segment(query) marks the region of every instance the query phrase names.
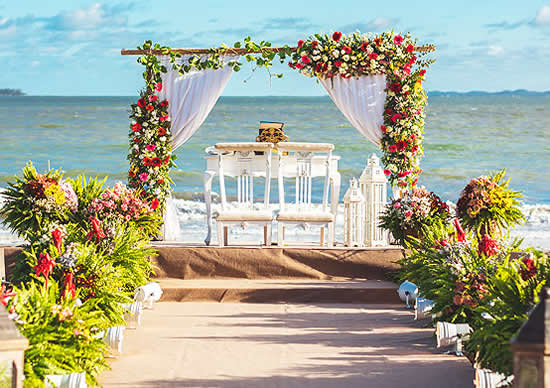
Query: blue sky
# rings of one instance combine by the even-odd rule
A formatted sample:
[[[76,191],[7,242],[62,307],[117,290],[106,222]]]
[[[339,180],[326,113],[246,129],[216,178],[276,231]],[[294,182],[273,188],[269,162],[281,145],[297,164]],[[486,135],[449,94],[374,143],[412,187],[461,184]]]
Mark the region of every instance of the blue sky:
[[[295,44],[297,40],[317,32],[343,31],[379,32],[387,30],[412,33],[422,43],[434,43],[437,47],[436,62],[429,71],[425,86],[429,90],[481,90],[496,91],[506,89],[550,90],[550,0],[494,1],[371,1],[361,0],[300,2],[283,0],[269,2],[257,1],[223,1],[147,0],[97,2],[85,0],[0,0],[0,88],[20,88],[29,94],[42,95],[135,95],[142,86],[140,66],[135,63],[135,57],[120,56],[120,48],[133,48],[148,38],[173,47],[209,47],[230,44],[249,35],[255,40],[267,40],[275,44]],[[223,95],[324,95],[324,91],[315,81],[290,71],[287,66],[276,69],[285,71],[284,79],[273,79],[271,87],[267,74],[261,71],[252,73],[245,65],[240,73],[235,74]]]

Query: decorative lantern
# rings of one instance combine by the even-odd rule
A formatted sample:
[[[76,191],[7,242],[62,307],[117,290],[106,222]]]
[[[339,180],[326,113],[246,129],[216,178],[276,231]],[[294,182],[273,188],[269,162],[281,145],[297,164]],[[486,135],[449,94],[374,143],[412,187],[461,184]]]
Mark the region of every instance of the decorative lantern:
[[[508,387],[513,381],[513,376],[507,376],[503,374],[492,371],[488,369],[475,368],[475,373],[474,386],[477,388],[489,388]]]
[[[411,308],[410,304],[415,304],[417,299],[419,290],[417,286],[413,283],[408,281],[402,282],[397,292],[401,300],[407,304],[407,308]]]
[[[364,210],[365,200],[358,186],[358,181],[354,178],[350,180],[350,186],[343,197],[344,207],[344,246],[363,246],[363,241],[364,235],[363,231],[364,221]]]
[[[52,387],[61,388],[87,388],[86,379],[86,375],[84,371],[80,373],[73,373],[65,375],[47,375],[45,380],[45,384],[47,388],[54,388]]]
[[[433,301],[425,298],[418,297],[416,300],[415,307],[415,320],[420,320],[430,318],[432,318],[431,311],[433,307]]]
[[[530,314],[528,319],[521,327],[518,333],[511,341],[511,349],[514,355],[514,386],[521,388],[533,387],[534,388],[541,388],[550,386],[550,335],[547,334],[550,327],[550,289],[544,288],[539,292],[540,300],[533,310]]]
[[[447,354],[454,354],[457,356],[463,356],[463,340],[472,330],[470,326],[466,323],[458,324],[447,322],[440,322],[442,321],[436,323],[436,331],[437,347],[443,347],[455,344],[455,350],[447,352]]]
[[[141,325],[141,319],[143,311],[143,303],[138,301],[139,302],[134,302],[130,304],[124,304],[122,305],[124,312],[124,318],[129,328],[134,329]]]
[[[360,185],[361,191],[365,199],[364,239],[365,246],[384,246],[388,245],[387,237],[387,233],[383,228],[379,227],[380,221],[380,216],[384,210],[386,203],[387,195],[386,191],[387,181],[380,164],[380,159],[373,153],[368,160],[367,166],[362,173],[359,181]]]
[[[28,345],[28,340],[20,334],[15,325],[9,317],[7,312],[4,307],[0,307],[0,368],[3,372],[0,376],[0,385],[18,388],[22,387],[24,352]]]

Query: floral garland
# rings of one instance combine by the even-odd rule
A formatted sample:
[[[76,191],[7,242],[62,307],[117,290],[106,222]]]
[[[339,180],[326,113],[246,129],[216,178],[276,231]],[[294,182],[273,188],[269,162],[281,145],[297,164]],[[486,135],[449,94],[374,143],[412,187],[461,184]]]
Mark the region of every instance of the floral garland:
[[[423,152],[422,146],[424,122],[424,108],[428,100],[421,84],[428,66],[434,61],[418,59],[427,52],[415,53],[416,42],[408,35],[395,35],[391,32],[386,32],[376,36],[354,33],[347,36],[338,31],[331,34],[316,34],[305,40],[298,41],[298,49],[293,55],[289,66],[307,76],[326,79],[335,77],[350,78],[364,75],[385,74],[387,84],[384,117],[384,123],[381,127],[382,132],[381,147],[384,153],[382,160],[386,168],[384,172],[392,184],[404,188],[416,186],[419,174],[423,171],[419,168],[419,162]]]

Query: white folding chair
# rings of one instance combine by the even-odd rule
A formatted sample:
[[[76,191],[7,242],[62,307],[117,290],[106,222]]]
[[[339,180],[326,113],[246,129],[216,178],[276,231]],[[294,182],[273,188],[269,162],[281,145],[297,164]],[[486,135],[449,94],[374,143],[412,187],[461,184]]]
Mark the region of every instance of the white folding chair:
[[[328,229],[327,243],[329,247],[334,245],[334,226],[335,216],[331,212],[328,204],[330,164],[334,145],[325,143],[302,143],[286,142],[277,144],[279,164],[278,187],[279,191],[280,211],[276,218],[278,225],[278,246],[284,245],[285,237],[285,225],[320,226],[320,246],[324,245],[325,228]],[[312,172],[312,159],[316,154],[326,157],[322,204],[321,208],[312,203],[312,182],[314,176]],[[284,176],[295,178],[295,202],[292,208],[286,205],[285,200]],[[288,171],[288,166],[295,166],[295,172]]]
[[[264,244],[270,246],[271,242],[273,214],[269,207],[271,172],[271,156],[274,145],[270,143],[255,142],[253,143],[219,143],[214,146],[218,151],[218,170],[220,186],[222,208],[216,218],[219,246],[222,247],[228,244],[228,227],[232,225],[238,225],[244,228],[248,225],[259,225],[264,227]],[[226,176],[236,178],[237,200],[229,209],[226,193]],[[254,177],[265,177],[263,203],[254,203]]]

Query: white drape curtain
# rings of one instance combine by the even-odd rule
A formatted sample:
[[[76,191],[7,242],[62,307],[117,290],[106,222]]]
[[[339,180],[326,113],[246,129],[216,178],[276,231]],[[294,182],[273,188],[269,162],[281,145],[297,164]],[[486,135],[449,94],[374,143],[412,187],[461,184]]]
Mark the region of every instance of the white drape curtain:
[[[339,77],[335,77],[331,79],[320,79],[321,84],[324,86],[332,100],[352,125],[364,135],[369,140],[379,146],[383,134],[380,127],[383,123],[383,114],[386,95],[385,91],[386,87],[386,79],[385,75],[372,75],[346,79]]]
[[[162,80],[163,86],[161,91],[157,93],[160,99],[169,101],[168,112],[171,122],[172,144],[173,151],[189,140],[205,120],[213,108],[234,71],[228,66],[215,70],[210,69],[204,70],[193,70],[182,75],[173,69],[168,56],[160,56],[160,61],[167,68],[167,73],[162,74]],[[177,209],[171,195],[167,200],[164,218],[164,240],[176,240],[180,233]],[[222,59],[224,63],[234,60],[238,60],[238,56],[223,56]],[[183,56],[177,59],[180,63],[186,63],[191,56]]]

